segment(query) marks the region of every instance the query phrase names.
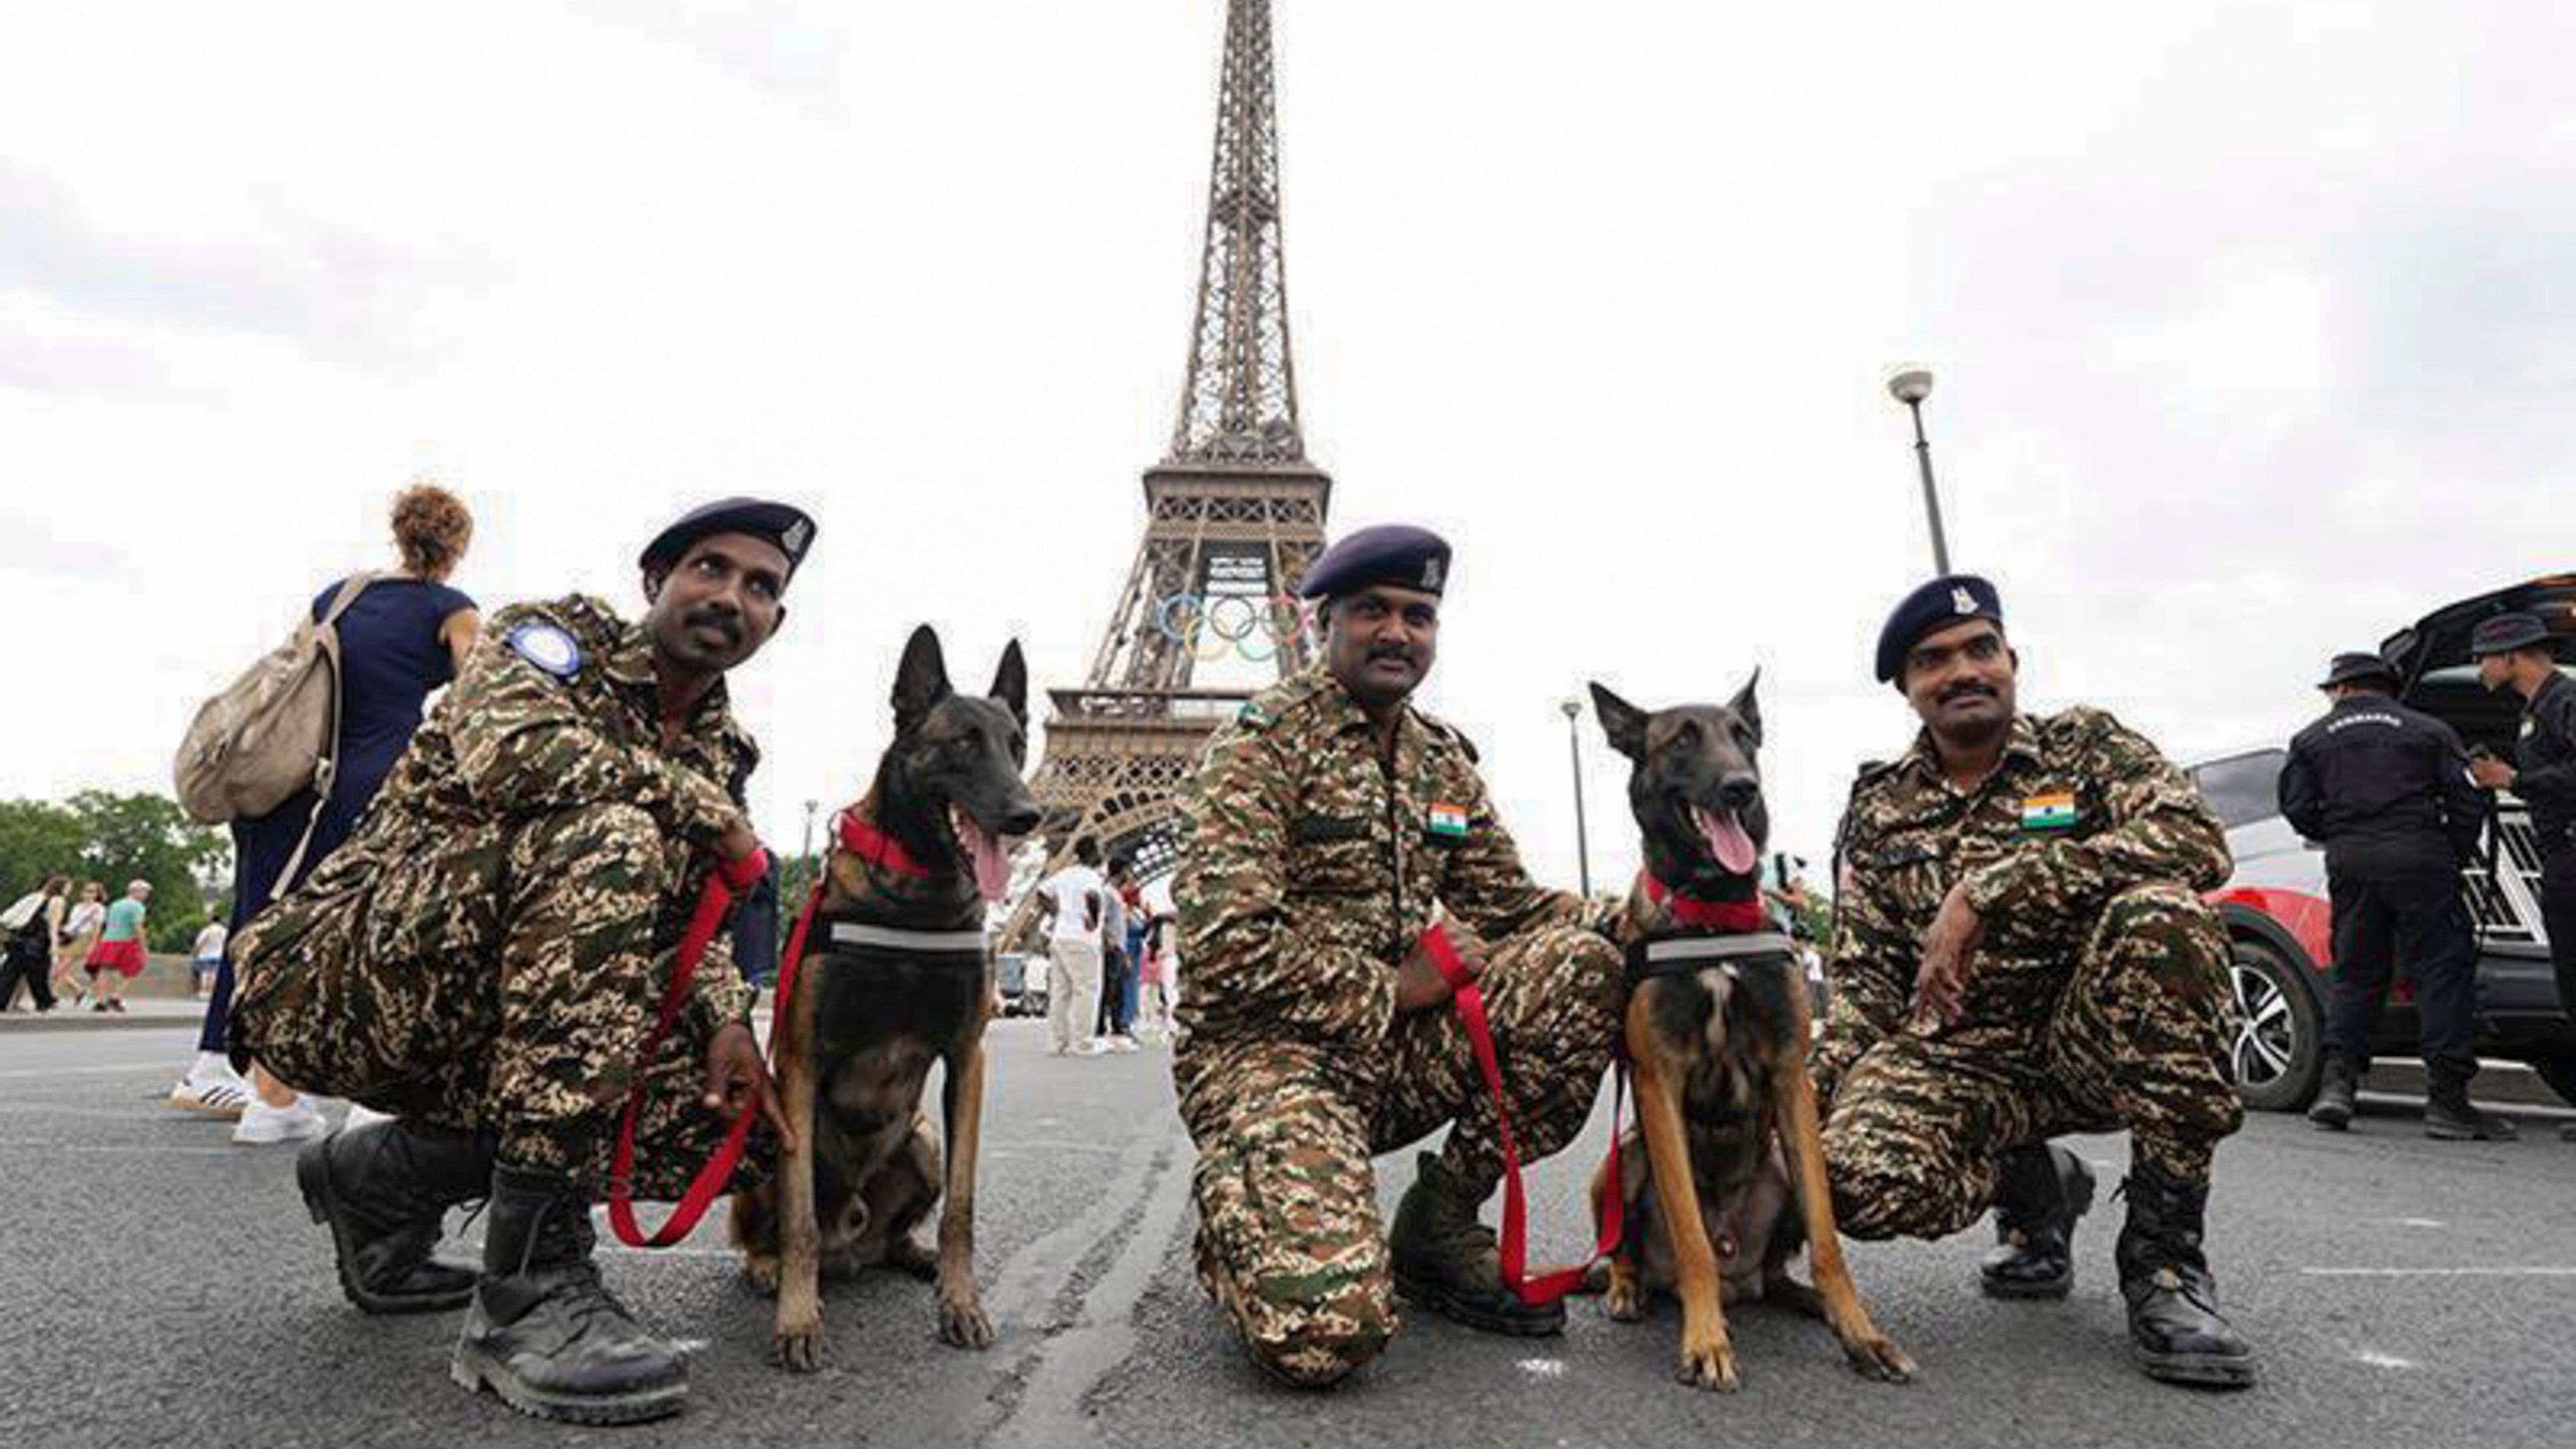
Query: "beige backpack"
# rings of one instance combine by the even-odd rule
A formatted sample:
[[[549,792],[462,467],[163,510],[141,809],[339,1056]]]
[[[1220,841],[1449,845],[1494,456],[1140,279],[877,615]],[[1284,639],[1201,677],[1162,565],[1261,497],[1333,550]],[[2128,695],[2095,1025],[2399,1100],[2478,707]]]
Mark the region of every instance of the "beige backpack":
[[[173,773],[179,803],[193,819],[208,825],[267,815],[308,784],[327,799],[336,763],[340,667],[339,618],[375,576],[363,573],[345,580],[318,622],[307,617],[284,644],[267,654],[199,709],[176,756]]]

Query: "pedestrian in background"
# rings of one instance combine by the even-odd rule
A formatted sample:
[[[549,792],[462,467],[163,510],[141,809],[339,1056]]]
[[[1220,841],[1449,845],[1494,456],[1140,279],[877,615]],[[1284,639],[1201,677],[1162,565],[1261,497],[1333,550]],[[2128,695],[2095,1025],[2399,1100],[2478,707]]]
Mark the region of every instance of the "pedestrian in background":
[[[145,931],[147,904],[153,889],[149,882],[138,879],[130,882],[123,898],[105,908],[101,934],[84,961],[83,969],[91,977],[94,1012],[121,1014],[125,1012],[123,997],[130,981],[141,974],[147,965]]]
[[[1048,992],[1049,1044],[1053,1055],[1091,1055],[1098,1049],[1090,1037],[1102,972],[1101,932],[1108,889],[1097,868],[1101,855],[1096,841],[1086,836],[1075,842],[1076,863],[1059,871],[1038,886],[1041,915],[1048,924],[1049,987]]]
[[[210,997],[222,964],[229,932],[222,920],[212,920],[201,930],[193,943],[191,952],[197,997],[202,1000]]]
[[[1143,955],[1140,964],[1140,1037],[1163,1043],[1171,1042],[1174,1028],[1174,1008],[1177,1001],[1175,940],[1177,935],[1175,919],[1168,911],[1154,916],[1145,931]]]
[[[1124,856],[1110,862],[1108,888],[1103,892],[1104,915],[1101,925],[1102,974],[1100,999],[1094,1028],[1098,1051],[1136,1051],[1133,1039],[1130,1000],[1136,968],[1130,945],[1131,903],[1133,886],[1132,866]]]
[[[34,1011],[40,1015],[53,1010],[57,1000],[51,985],[54,958],[67,907],[68,877],[57,875],[48,877],[39,888],[11,905],[0,917],[0,1011],[11,1008],[19,981],[26,983]]]
[[[2401,966],[2413,980],[2428,1095],[2425,1135],[2446,1140],[2512,1139],[2513,1124],[2476,1110],[2466,1092],[2479,1067],[2474,1051],[2476,942],[2460,872],[2474,858],[2488,799],[2471,780],[2464,745],[2451,726],[2395,700],[2401,681],[2395,667],[2374,652],[2336,655],[2320,688],[2334,700],[2328,712],[2293,738],[2276,788],[2282,815],[2304,838],[2324,844],[2332,915],[2333,998],[2324,1037],[2324,1081],[2306,1116],[2321,1129],[2347,1130],[2392,973]]]
[[[68,992],[76,1006],[88,997],[88,990],[80,984],[82,970],[105,925],[106,908],[103,883],[88,880],[80,885],[77,899],[70,907],[57,939],[51,986],[58,997]]]
[[[368,577],[336,623],[340,651],[337,762],[327,798],[302,790],[265,816],[234,822],[235,900],[228,928],[236,934],[276,897],[288,893],[348,838],[420,725],[425,698],[454,679],[477,640],[481,622],[474,600],[446,583],[465,554],[474,532],[471,514],[452,493],[424,482],[396,496],[389,521],[400,566],[391,573]],[[241,1118],[233,1140],[245,1144],[294,1141],[321,1135],[320,1116],[299,1093],[257,1072],[248,1092],[225,1058],[233,970],[228,960],[219,966],[201,1031],[198,1059],[169,1095],[171,1105]],[[313,596],[310,617],[321,620],[348,579],[338,579]],[[292,861],[295,879],[281,879]]]

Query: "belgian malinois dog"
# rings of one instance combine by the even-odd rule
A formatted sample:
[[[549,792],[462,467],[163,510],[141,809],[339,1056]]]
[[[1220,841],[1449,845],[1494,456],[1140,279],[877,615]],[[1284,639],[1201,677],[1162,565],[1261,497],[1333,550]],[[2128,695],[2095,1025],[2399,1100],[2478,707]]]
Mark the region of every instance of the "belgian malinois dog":
[[[1024,782],[1027,676],[1018,642],[1007,646],[987,698],[961,697],[950,688],[937,636],[925,625],[909,638],[892,695],[897,730],[867,795],[837,819],[820,901],[792,998],[776,1005],[778,1086],[788,1130],[774,1180],[734,1196],[731,1227],[752,1281],[777,1293],[773,1347],[781,1365],[801,1372],[819,1367],[824,1342],[818,1275],[884,1265],[935,1281],[940,1335],[949,1344],[982,1349],[993,1340],[973,1272],[973,1223],[985,1031],[997,998],[984,932],[986,906],[1008,890],[1012,850],[1040,824],[1040,811]],[[932,1062],[943,1064],[943,1130],[935,1136],[921,1099]],[[936,1249],[919,1242],[913,1230],[938,1205]]]
[[[1807,1064],[1810,1024],[1805,982],[1791,943],[1762,921],[1758,874],[1769,823],[1756,759],[1763,733],[1752,679],[1728,704],[1641,711],[1596,682],[1590,689],[1610,744],[1633,763],[1627,793],[1643,842],[1644,869],[1620,935],[1630,954],[1624,1031],[1639,1119],[1620,1146],[1627,1233],[1609,1265],[1605,1308],[1614,1319],[1642,1319],[1653,1291],[1671,1292],[1683,1309],[1678,1377],[1696,1387],[1733,1391],[1740,1379],[1724,1316],[1725,1303],[1761,1297],[1825,1319],[1856,1370],[1872,1378],[1904,1382],[1914,1365],[1872,1322],[1852,1285],[1832,1216],[1817,1106]],[[1813,1287],[1790,1277],[1789,1264],[1803,1244],[1810,1251]],[[1593,1184],[1596,1224],[1609,1186],[1606,1165]]]

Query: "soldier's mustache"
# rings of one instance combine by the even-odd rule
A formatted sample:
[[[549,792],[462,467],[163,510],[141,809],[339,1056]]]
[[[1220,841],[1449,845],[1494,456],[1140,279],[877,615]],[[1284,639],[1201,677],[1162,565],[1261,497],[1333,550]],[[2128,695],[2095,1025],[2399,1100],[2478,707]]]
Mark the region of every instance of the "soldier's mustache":
[[[1939,703],[1948,703],[1959,699],[1976,697],[1995,698],[1995,692],[1992,688],[1979,684],[1963,684],[1944,691],[1938,698]]]
[[[738,641],[742,633],[742,625],[738,617],[726,611],[710,609],[701,609],[687,614],[682,622],[689,627],[710,626],[720,629],[730,641]]]

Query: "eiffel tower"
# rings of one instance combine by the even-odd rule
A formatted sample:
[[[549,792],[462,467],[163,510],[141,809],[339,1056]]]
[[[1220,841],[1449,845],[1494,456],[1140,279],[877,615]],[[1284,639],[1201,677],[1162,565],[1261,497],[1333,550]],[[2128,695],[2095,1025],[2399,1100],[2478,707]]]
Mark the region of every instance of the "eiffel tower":
[[[1322,544],[1332,480],[1307,460],[1299,425],[1289,341],[1280,217],[1269,0],[1230,0],[1200,281],[1186,379],[1168,455],[1142,475],[1147,527],[1082,688],[1049,690],[1052,708],[1034,791],[1043,810],[1044,877],[1070,858],[1074,840],[1093,836],[1107,856],[1130,855],[1146,879],[1170,869],[1175,845],[1175,795],[1213,731],[1252,694],[1242,687],[1193,687],[1195,667],[1219,655],[1287,675],[1305,666],[1318,647],[1310,619],[1290,593]],[[1023,899],[1002,930],[1006,949],[1024,943],[1034,924],[1034,906]]]

